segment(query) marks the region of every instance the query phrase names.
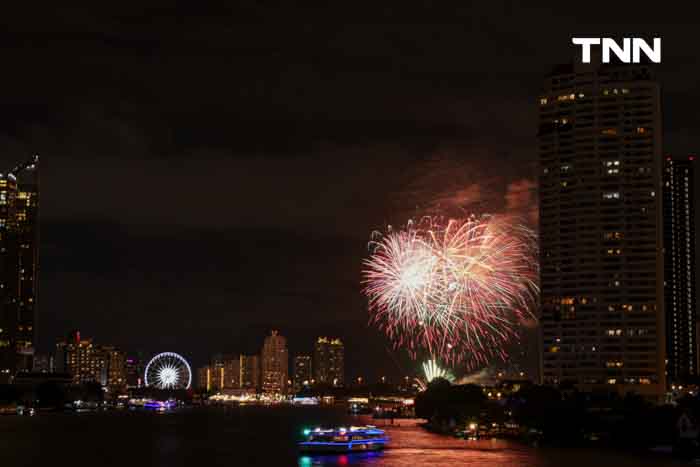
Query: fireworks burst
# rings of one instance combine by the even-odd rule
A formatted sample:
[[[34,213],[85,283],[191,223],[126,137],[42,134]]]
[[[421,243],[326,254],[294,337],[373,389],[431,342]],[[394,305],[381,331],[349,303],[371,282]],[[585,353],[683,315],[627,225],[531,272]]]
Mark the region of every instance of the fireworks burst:
[[[529,229],[506,218],[483,217],[479,219],[473,216],[467,219],[443,221],[439,218],[428,217],[417,223],[410,222],[400,230],[391,229],[371,241],[371,257],[364,262],[363,282],[373,320],[399,346],[406,347],[413,356],[422,350],[453,364],[462,362],[469,368],[488,363],[493,357],[506,358],[505,345],[517,337],[520,324],[524,319],[532,316],[529,310],[537,291],[536,246],[534,235]]]
[[[437,378],[443,378],[450,382],[454,382],[454,376],[446,370],[438,366],[437,362],[433,358],[423,363],[423,368],[424,378],[416,378],[416,381],[420,390],[425,392],[430,382]]]

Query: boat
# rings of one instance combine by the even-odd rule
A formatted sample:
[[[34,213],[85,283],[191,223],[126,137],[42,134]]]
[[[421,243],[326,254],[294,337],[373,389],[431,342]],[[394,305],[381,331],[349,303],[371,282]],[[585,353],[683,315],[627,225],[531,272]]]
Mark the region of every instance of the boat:
[[[301,441],[298,445],[301,452],[310,453],[344,453],[374,451],[383,449],[388,442],[389,438],[384,431],[368,424],[367,426],[352,426],[348,428],[342,427],[326,429],[321,428],[309,429],[304,430],[305,441]]]

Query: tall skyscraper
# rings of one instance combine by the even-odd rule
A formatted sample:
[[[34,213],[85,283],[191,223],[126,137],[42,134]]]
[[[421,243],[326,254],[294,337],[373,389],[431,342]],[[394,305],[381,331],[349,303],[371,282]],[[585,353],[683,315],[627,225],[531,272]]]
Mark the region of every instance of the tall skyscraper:
[[[314,347],[313,370],[316,383],[330,384],[336,386],[342,386],[344,383],[344,347],[342,341],[336,338],[319,337]]]
[[[37,155],[28,161],[13,168],[7,173],[0,173],[0,382],[9,381],[17,371],[31,370],[35,343],[37,303],[39,227],[39,159]]]
[[[18,274],[19,278],[18,325],[17,334],[18,370],[31,370],[35,345],[37,312],[39,257],[39,158],[36,156],[27,162],[18,166],[14,170],[18,183],[16,210],[19,248]]]
[[[665,391],[665,338],[664,327],[661,181],[662,161],[660,88],[647,66],[588,65],[560,66],[546,78],[539,100],[539,130],[538,134],[540,211],[541,321],[543,340],[543,377],[545,383],[573,382],[581,389],[603,388],[622,392],[633,391],[655,399]]]
[[[281,393],[286,390],[288,377],[288,364],[289,366],[286,338],[280,336],[275,329],[265,339],[261,355],[262,375],[262,388],[264,392],[271,393]]]
[[[18,266],[16,217],[15,213],[17,189],[16,178],[13,174],[0,174],[0,383],[9,383],[17,368],[16,355],[16,332],[18,324],[18,282],[16,275]]]
[[[294,359],[294,375],[293,382],[295,391],[300,391],[305,385],[310,385],[313,377],[312,370],[312,358],[308,355],[297,355]]]
[[[240,387],[243,389],[255,390],[255,391],[259,390],[261,386],[260,377],[260,357],[257,355],[240,355]]]
[[[664,172],[663,202],[664,226],[666,338],[667,358],[667,373],[670,383],[685,383],[690,377],[698,376],[698,355],[696,303],[695,246],[694,155],[682,159],[666,158]]]

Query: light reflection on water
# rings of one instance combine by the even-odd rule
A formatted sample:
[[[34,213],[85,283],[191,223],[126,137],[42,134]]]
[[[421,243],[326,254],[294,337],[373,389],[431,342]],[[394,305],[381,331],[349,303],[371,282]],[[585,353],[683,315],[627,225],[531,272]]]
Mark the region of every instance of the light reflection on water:
[[[395,426],[384,426],[391,439],[388,448],[382,452],[324,456],[299,455],[296,445],[304,428],[315,425],[362,424],[370,421],[349,416],[342,410],[315,408],[249,408],[196,409],[159,413],[132,412],[71,414],[43,414],[33,417],[0,416],[0,466],[45,466],[57,465],[115,467],[128,467],[144,465],[178,467],[217,466],[221,465],[303,467],[327,466],[414,467],[438,467],[448,465],[465,465],[481,467],[631,467],[639,465],[653,467],[683,465],[665,458],[585,450],[536,448],[501,440],[468,441],[432,434],[404,420],[397,420]]]
[[[468,441],[432,434],[410,423],[406,427],[406,420],[403,427],[387,426],[383,427],[392,439],[386,451],[340,455],[313,456],[305,455],[298,458],[298,467],[339,466],[350,465],[354,466],[409,467],[437,467],[447,465],[466,465],[480,467],[624,467],[643,466],[656,467],[678,465],[677,461],[662,457],[652,457],[634,454],[598,451],[594,449],[570,449],[534,448],[520,443],[494,439]]]

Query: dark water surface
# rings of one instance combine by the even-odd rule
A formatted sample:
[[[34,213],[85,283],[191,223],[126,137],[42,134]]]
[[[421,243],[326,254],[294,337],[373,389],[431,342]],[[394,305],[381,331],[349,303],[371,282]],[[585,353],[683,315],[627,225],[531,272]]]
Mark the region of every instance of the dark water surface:
[[[244,407],[224,409],[215,408],[189,409],[168,413],[119,412],[75,414],[43,414],[33,417],[0,416],[0,466],[68,466],[73,467],[186,466],[203,467],[226,466],[325,466],[329,465],[434,467],[448,465],[503,467],[596,467],[661,466],[684,465],[667,458],[573,449],[531,448],[517,443],[495,440],[464,441],[431,434],[407,421],[386,428],[391,438],[390,446],[384,452],[338,456],[299,456],[294,445],[305,426],[362,423],[368,420],[353,418],[338,410],[319,408],[280,408]]]

